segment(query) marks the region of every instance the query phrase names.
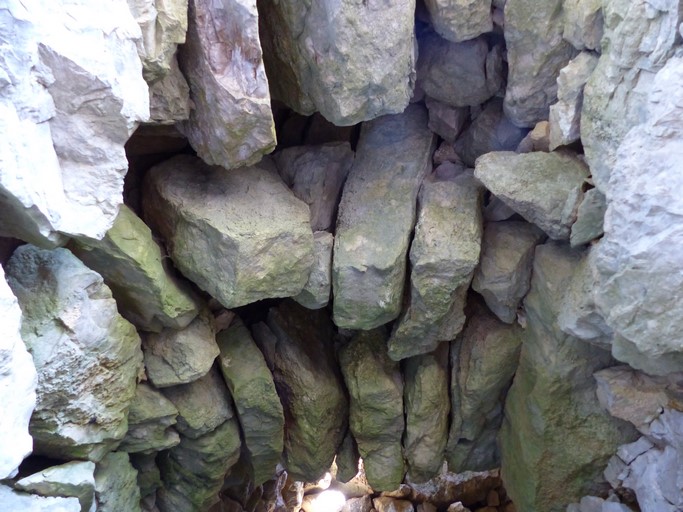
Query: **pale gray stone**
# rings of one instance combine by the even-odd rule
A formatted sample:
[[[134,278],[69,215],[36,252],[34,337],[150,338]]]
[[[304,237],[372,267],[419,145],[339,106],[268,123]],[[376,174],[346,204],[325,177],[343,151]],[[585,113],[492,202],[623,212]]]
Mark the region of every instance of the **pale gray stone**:
[[[447,142],[452,144],[456,139],[469,118],[469,109],[465,107],[453,107],[428,97],[425,101],[429,114],[429,121],[428,125],[429,129],[438,135]]]
[[[143,382],[137,385],[136,393],[130,405],[128,424],[129,422],[129,429],[118,449],[129,453],[152,453],[173,447],[178,444],[180,440],[177,432],[172,427],[176,422],[178,411],[174,405],[158,391]]]
[[[110,452],[97,465],[95,472],[95,488],[97,507],[97,512],[119,512],[123,511],[140,512],[140,491],[137,485],[137,472],[130,463],[128,454],[120,452]]]
[[[424,107],[414,104],[409,106],[403,114],[386,116],[363,124],[355,160],[345,185],[338,215],[332,269],[335,325],[345,328],[370,329],[389,322],[399,315],[406,271],[406,260],[411,232],[415,224],[416,199],[420,184],[429,166],[435,143],[435,136],[427,129],[427,113]]]
[[[517,147],[516,152],[521,153],[526,153],[538,151],[549,152],[549,145],[550,127],[548,121],[539,121],[534,127],[524,138]]]
[[[150,97],[150,123],[157,125],[167,125],[182,121],[185,121],[189,119],[191,107],[189,86],[179,67],[175,54],[171,60],[170,71],[164,77],[150,85],[149,91]]]
[[[462,473],[444,472],[435,478],[424,483],[416,483],[402,484],[401,487],[413,502],[431,502],[440,510],[446,509],[450,505],[457,502],[472,503],[485,501],[489,491],[499,488],[502,484],[498,469],[490,471],[482,472],[471,472],[467,471]]]
[[[630,464],[641,455],[651,449],[655,444],[646,437],[642,437],[635,441],[621,446],[617,451],[618,458],[626,464]]]
[[[23,310],[22,336],[31,354],[38,373],[37,405],[30,422],[30,430],[34,440],[34,452],[56,458],[86,458],[97,461],[116,446],[126,433],[128,409],[135,392],[136,381],[143,361],[139,337],[133,325],[119,315],[110,291],[99,275],[89,269],[66,249],[42,250],[30,245],[23,245],[15,251],[6,268],[8,281]]]
[[[300,304],[309,309],[318,309],[326,307],[329,303],[331,291],[332,267],[332,253],[334,241],[333,235],[325,231],[318,231],[314,233],[314,253],[315,261],[307,282],[301,292],[292,298]]]
[[[601,236],[604,232],[604,218],[607,208],[605,195],[599,189],[593,188],[585,192],[583,199],[578,208],[576,222],[572,225],[570,239],[570,243],[573,248],[590,242]]]
[[[19,512],[23,511],[38,512],[81,512],[81,506],[77,498],[71,497],[43,497],[14,491],[10,486],[0,484],[0,502],[6,511]]]
[[[267,298],[292,296],[299,293],[307,281],[313,262],[313,240],[307,205],[295,197],[278,176],[269,160],[265,159],[257,166],[228,171],[208,166],[196,157],[182,154],[151,169],[146,177],[144,210],[146,220],[165,238],[172,260],[183,274],[209,293],[228,309]]]
[[[537,153],[518,154],[507,152],[494,152],[482,156],[476,161],[475,175],[489,190],[528,221],[534,223],[554,239],[568,239],[570,235],[570,227],[576,219],[576,211],[582,195],[581,187],[588,176],[588,168],[581,160],[571,153]]]
[[[189,0],[189,23],[186,42],[181,48],[178,56],[180,67],[188,81],[193,108],[188,121],[180,124],[190,143],[200,158],[210,165],[232,168],[254,164],[275,148],[275,132],[268,87],[268,82],[263,64],[258,32],[258,16],[255,0],[224,0],[217,3],[210,0]]]
[[[401,113],[408,105],[414,85],[416,50],[414,31],[415,0],[394,0],[360,3],[352,0],[311,2],[304,0],[288,0],[279,2],[259,1],[259,8],[262,13],[264,55],[274,97],[283,101],[294,110],[307,115],[317,111],[334,124],[346,126],[387,114]]]
[[[683,507],[683,496],[680,491],[683,480],[683,457],[680,451],[668,445],[661,448],[653,448],[637,458],[630,464],[630,474],[624,479],[623,486],[632,489],[635,493],[642,512],[675,512]]]
[[[472,281],[472,289],[478,292],[484,299],[490,310],[503,322],[512,323],[516,320],[519,305],[529,288],[533,258],[535,248],[545,237],[544,233],[534,225],[520,221],[503,221],[501,222],[490,222],[485,226],[482,243],[482,255]]]
[[[53,466],[23,478],[15,483],[15,489],[47,497],[74,497],[79,500],[81,512],[90,512],[94,504],[95,492],[95,481],[94,477],[95,463],[88,461],[73,461],[57,466]]]
[[[437,33],[446,39],[455,42],[460,42],[472,39],[486,32],[490,32],[493,28],[491,16],[491,0],[426,0],[425,4],[430,14],[432,24]]]
[[[563,0],[562,4],[564,25],[562,34],[564,39],[571,43],[577,50],[591,50],[600,51],[600,44],[603,34],[603,15],[602,8],[603,2],[600,0]]]
[[[410,501],[398,499],[386,496],[381,496],[373,499],[373,503],[374,509],[378,512],[414,512],[414,507]]]

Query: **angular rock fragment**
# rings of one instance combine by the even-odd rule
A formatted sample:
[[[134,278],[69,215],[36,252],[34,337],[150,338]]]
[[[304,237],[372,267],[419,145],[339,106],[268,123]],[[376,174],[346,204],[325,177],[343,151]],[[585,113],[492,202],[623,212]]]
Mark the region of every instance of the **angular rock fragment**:
[[[115,301],[99,275],[89,269],[66,249],[42,250],[30,245],[23,245],[16,250],[6,267],[8,281],[23,310],[22,336],[31,354],[38,373],[37,405],[30,422],[30,431],[34,439],[34,452],[56,458],[86,458],[97,461],[116,446],[126,433],[129,404],[134,395],[136,382],[142,362],[139,337],[134,327],[118,314]]]
[[[377,512],[414,512],[414,506],[410,501],[398,499],[387,496],[380,496],[372,500],[374,508]]]
[[[170,67],[169,73],[161,79],[150,85],[150,124],[161,125],[168,125],[189,119],[191,109],[190,94],[190,88],[177,63],[177,59],[174,55]]]
[[[340,446],[335,458],[335,462],[337,466],[337,472],[335,479],[339,482],[348,482],[356,476],[359,472],[359,464],[360,454],[358,450],[357,444],[350,430],[349,430]]]
[[[332,255],[334,240],[333,234],[323,231],[318,231],[314,233],[314,253],[315,261],[307,282],[301,292],[297,295],[292,297],[296,302],[309,309],[318,309],[326,307],[330,301],[332,273],[331,269],[332,265]]]
[[[218,3],[207,0],[189,0],[189,22],[186,42],[179,51],[179,65],[189,83],[193,108],[188,121],[180,125],[200,158],[210,165],[218,165],[228,169],[256,163],[275,147],[275,132],[268,88],[268,82],[263,64],[258,32],[258,16],[255,0],[222,0]]]
[[[539,121],[534,127],[524,138],[520,143],[516,151],[519,153],[526,153],[538,151],[549,152],[549,135],[550,129],[548,121]]]
[[[271,297],[285,297],[299,293],[307,281],[313,261],[313,237],[309,222],[309,210],[283,183],[267,159],[256,166],[228,171],[224,169],[209,167],[197,158],[185,155],[175,157],[151,169],[147,176],[144,208],[146,220],[165,238],[170,254],[179,270],[201,288],[207,291],[228,309]]]
[[[427,112],[420,105],[410,105],[403,114],[386,116],[363,125],[354,163],[345,185],[338,215],[333,260],[334,321],[336,325],[346,328],[369,329],[382,325],[397,317],[400,311],[410,234],[414,226],[416,209],[415,200],[423,177],[430,163],[435,142],[433,134],[427,129]]]
[[[569,42],[578,50],[591,50],[600,51],[600,44],[603,34],[603,16],[601,0],[563,0],[562,6],[564,23],[562,37]]]
[[[9,486],[0,484],[0,503],[9,510],[16,511],[29,510],[32,512],[81,512],[81,506],[77,498],[73,497],[44,497],[18,492],[14,490]]]
[[[576,211],[582,195],[581,187],[588,176],[587,166],[579,159],[570,153],[537,153],[517,154],[509,152],[495,152],[484,155],[477,160],[475,175],[488,189],[528,221],[534,223],[554,239],[569,239],[570,227],[576,219]]]
[[[120,452],[110,452],[97,465],[95,472],[95,488],[97,507],[97,512],[119,512],[123,511],[140,512],[140,493],[137,483],[137,472],[130,463],[128,454]]]
[[[53,466],[39,472],[23,478],[15,483],[15,489],[46,497],[73,497],[78,499],[81,512],[90,512],[95,500],[95,481],[94,477],[95,463],[88,461],[73,461],[57,466]]]
[[[450,106],[427,97],[425,103],[429,112],[429,129],[438,135],[447,142],[452,144],[456,139],[469,118],[469,109],[464,107],[459,108]]]
[[[572,225],[570,239],[570,243],[572,247],[577,247],[592,241],[601,236],[604,232],[604,218],[606,211],[606,198],[602,192],[595,188],[589,190],[584,193],[584,197],[578,208],[576,222]]]
[[[492,31],[491,6],[491,0],[426,0],[425,4],[429,12],[435,30],[441,37],[454,42],[460,42],[472,39],[484,33]]]

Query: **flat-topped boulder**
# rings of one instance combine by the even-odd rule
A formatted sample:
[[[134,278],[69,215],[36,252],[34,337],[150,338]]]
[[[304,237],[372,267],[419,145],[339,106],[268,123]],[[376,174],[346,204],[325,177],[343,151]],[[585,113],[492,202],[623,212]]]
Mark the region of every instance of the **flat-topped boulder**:
[[[426,0],[425,4],[429,12],[434,29],[445,39],[455,42],[465,41],[476,37],[493,29],[491,13],[491,0]]]

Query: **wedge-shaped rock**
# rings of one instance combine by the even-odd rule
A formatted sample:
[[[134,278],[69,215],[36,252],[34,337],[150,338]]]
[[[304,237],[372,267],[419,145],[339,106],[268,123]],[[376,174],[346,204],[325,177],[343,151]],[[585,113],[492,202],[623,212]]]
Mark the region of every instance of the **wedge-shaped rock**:
[[[149,170],[146,183],[145,218],[166,240],[170,254],[179,270],[186,276],[228,308],[243,305],[266,298],[291,296],[300,292],[307,281],[313,262],[313,237],[309,222],[309,210],[305,203],[296,198],[278,176],[269,160],[262,161],[259,165],[230,171],[208,166],[196,157],[177,156]]]
[[[451,179],[440,179],[434,174],[424,181],[418,196],[419,210],[415,233],[410,252],[411,273],[410,280],[410,300],[406,311],[399,319],[388,343],[388,355],[395,360],[433,351],[441,341],[450,340],[464,325],[463,303],[456,305],[463,289],[467,289],[479,260],[482,234],[481,198],[482,188],[469,170]],[[459,326],[447,329],[449,336],[443,337],[444,324],[454,324],[454,314],[462,319]]]
[[[314,232],[314,251],[315,261],[308,280],[301,293],[293,297],[294,300],[305,307],[311,309],[318,309],[326,307],[330,301],[332,272],[332,255],[334,240],[333,234],[323,231]]]
[[[119,446],[119,450],[131,453],[152,453],[173,447],[179,443],[178,433],[172,427],[176,422],[178,411],[174,405],[158,391],[146,384],[140,383],[137,387],[135,396],[132,401],[129,412],[129,429],[123,441]]]
[[[248,452],[253,472],[253,483],[257,486],[272,478],[283,451],[284,419],[282,406],[274,384],[273,378],[262,354],[255,343],[249,331],[240,320],[235,320],[228,329],[219,333],[217,339],[220,349],[220,366],[223,376],[232,395],[244,436],[245,447]]]
[[[533,259],[535,248],[545,237],[544,233],[534,225],[519,221],[488,222],[484,230],[481,259],[472,281],[472,288],[482,296],[489,308],[502,322],[513,323],[517,317],[517,310],[522,299],[529,289]]]
[[[411,232],[415,224],[416,198],[420,184],[430,162],[435,143],[434,136],[427,128],[427,111],[419,105],[410,105],[403,114],[386,116],[363,125],[354,163],[344,188],[338,216],[333,259],[334,322],[342,328],[370,329],[386,323],[397,317],[400,311],[406,268],[406,258]]]
[[[533,127],[537,122],[548,119],[549,107],[557,99],[557,77],[561,69],[566,65],[576,52],[572,45],[562,38],[564,27],[562,15],[562,0],[550,0],[539,3],[534,0],[508,0],[505,5],[505,37],[509,70],[504,107],[507,115],[511,121],[519,126]]]
[[[0,502],[7,510],[16,511],[47,512],[81,512],[81,506],[77,498],[73,497],[43,497],[16,491],[9,486],[0,484]]]
[[[306,481],[318,481],[329,468],[336,452],[343,439],[347,427],[348,403],[334,353],[334,327],[325,310],[311,311],[292,301],[284,301],[276,308],[271,308],[268,314],[267,324],[257,324],[254,329],[254,336],[273,374],[274,382],[283,407],[285,420],[284,464],[290,477]]]
[[[198,313],[198,306],[188,291],[179,284],[165,269],[162,263],[163,255],[150,230],[127,206],[123,205],[111,228],[102,240],[83,239],[72,244],[72,250],[87,266],[101,275],[112,291],[121,312],[125,318],[143,330],[158,331],[165,327],[180,329],[186,326]]]
[[[305,0],[273,1],[258,1],[261,18],[265,62],[269,74],[272,94],[296,111],[307,115],[319,110],[328,121],[341,126],[351,125],[386,114],[400,113],[405,109],[412,95],[416,54],[414,30],[415,0],[389,0],[381,4],[371,5],[350,0],[309,2]]]
[[[95,481],[94,477],[95,463],[88,461],[73,461],[57,466],[53,466],[26,477],[16,482],[15,489],[47,497],[74,497],[79,500],[82,512],[90,512],[94,502],[95,494]]]
[[[442,343],[433,353],[411,357],[404,362],[404,400],[406,428],[403,442],[409,475],[411,482],[421,482],[436,476],[442,468],[448,435],[449,407],[448,343]]]
[[[470,109],[466,107],[453,107],[436,100],[426,97],[425,102],[429,112],[429,121],[428,125],[429,129],[441,137],[447,143],[452,144],[457,138],[466,122],[470,119]]]
[[[145,365],[149,379],[156,387],[161,388],[189,383],[194,381],[207,374],[219,353],[215,338],[215,331],[207,313],[203,313],[184,329],[180,330],[166,329],[159,333],[151,333],[143,336],[143,348]]]
[[[193,107],[188,121],[180,125],[199,157],[209,164],[230,168],[253,164],[275,148],[275,133],[266,74],[263,64],[258,32],[258,16],[255,0],[189,0],[189,22],[186,42],[179,51],[179,65],[189,83]]]
[[[451,342],[451,422],[447,455],[449,471],[459,473],[465,471],[481,471],[495,468],[500,465],[500,455],[496,440],[503,416],[503,401],[517,367],[523,332],[519,326],[503,324],[478,302],[462,334]]]
[[[140,493],[137,483],[137,472],[130,462],[128,454],[123,452],[110,452],[97,465],[95,472],[95,487],[98,512],[119,512],[124,510],[134,512],[140,512]]]
[[[363,460],[368,484],[376,491],[388,491],[395,490],[403,480],[405,468],[401,443],[405,424],[403,408],[403,381],[398,364],[390,359],[386,353],[386,338],[382,328],[371,331],[359,332],[339,353],[340,365],[350,397],[350,414],[349,425]]]
[[[38,373],[37,405],[30,422],[30,431],[34,439],[34,452],[56,458],[86,458],[97,461],[114,448],[126,433],[128,409],[135,392],[136,381],[142,362],[139,337],[133,325],[118,314],[115,301],[100,276],[88,268],[66,249],[42,250],[30,245],[23,245],[15,251],[6,268],[8,281],[23,310],[22,336],[31,354]]]
[[[601,50],[600,44],[603,34],[603,27],[604,23],[602,7],[603,3],[601,0],[563,0],[562,6],[564,23],[563,34],[563,38],[571,43],[576,49],[581,50],[585,49],[599,51]]]
[[[562,307],[562,298],[580,259],[581,255],[556,241],[537,247],[530,291],[525,300],[527,322],[518,369],[505,403],[505,416],[500,435],[502,477],[509,496],[520,510],[559,512],[594,489],[608,460],[619,445],[634,440],[636,432],[630,424],[610,416],[598,403],[593,373],[613,363],[609,353],[565,334],[559,329],[556,319]]]
[[[189,119],[191,107],[189,86],[179,67],[175,55],[171,62],[170,72],[165,77],[150,85],[150,124],[159,125],[171,125],[181,121],[185,121]]]
[[[445,39],[455,42],[460,42],[472,39],[486,32],[490,32],[493,28],[491,16],[491,0],[427,0],[425,3],[428,10],[435,30]]]
[[[607,208],[605,195],[596,188],[587,191],[577,210],[577,220],[572,226],[571,230],[570,243],[572,247],[577,247],[590,242],[601,236],[604,232],[604,218]]]
[[[581,188],[589,173],[585,164],[570,153],[548,153],[538,152],[522,154],[507,152],[494,152],[482,156],[476,161],[475,175],[489,190],[528,221],[534,223],[554,239],[569,239],[570,227],[576,219],[576,212],[582,196]]]

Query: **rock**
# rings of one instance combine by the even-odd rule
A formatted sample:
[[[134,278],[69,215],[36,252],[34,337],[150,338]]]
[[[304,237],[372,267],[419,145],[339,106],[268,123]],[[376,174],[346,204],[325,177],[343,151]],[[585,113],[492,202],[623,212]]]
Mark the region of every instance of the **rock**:
[[[350,343],[341,348],[339,355],[340,365],[350,397],[350,409],[349,426],[364,462],[366,477],[369,484],[375,491],[388,491],[396,489],[402,481],[405,472],[401,442],[404,429],[403,394],[403,382],[398,364],[387,357],[385,346],[385,337],[381,329],[370,331],[362,331],[356,334]]]
[[[528,221],[535,224],[546,232],[552,239],[568,239],[570,235],[570,227],[576,219],[576,211],[582,195],[581,187],[588,176],[588,170],[585,164],[571,153],[537,153],[517,154],[509,152],[493,152],[480,157],[475,168],[475,176],[494,194]]]
[[[409,358],[404,363],[403,373],[404,377],[404,402],[406,429],[403,442],[410,481],[425,481],[437,475],[442,467],[448,435],[449,412],[448,367],[448,343],[442,343],[432,354],[422,355]]]
[[[171,401],[178,411],[177,423],[176,428],[183,436],[194,439],[213,431],[218,427],[233,417],[234,413],[229,394],[218,369],[212,368],[206,375],[190,383],[163,389],[163,394]]]
[[[549,242],[536,249],[530,292],[524,301],[527,319],[519,366],[505,404],[505,416],[499,438],[501,450],[501,469],[506,491],[519,510],[559,511],[582,496],[596,492],[601,471],[618,446],[635,438],[633,427],[624,421],[609,416],[600,406],[595,395],[595,384],[591,374],[608,366],[612,361],[609,353],[565,334],[558,327],[556,317],[561,308],[564,293],[580,259],[580,254],[557,242]]]
[[[189,120],[180,125],[198,156],[209,165],[218,165],[229,169],[254,164],[275,148],[275,130],[270,104],[270,97],[258,34],[258,17],[255,0],[228,0],[217,5],[207,0],[189,0],[187,41],[178,52],[179,65],[190,86],[190,95],[193,105]]]
[[[207,312],[203,313],[182,330],[165,329],[160,333],[150,333],[143,336],[143,343],[144,359],[148,377],[156,387],[163,388],[192,382],[207,374],[219,353],[219,349],[216,343],[214,328]]]
[[[460,502],[464,506],[472,506],[479,502],[485,501],[489,490],[501,487],[501,482],[498,469],[493,471],[456,473],[446,472],[431,480],[422,484],[410,483],[407,487],[407,498],[414,502],[430,502],[441,510],[456,502]]]
[[[336,481],[345,483],[350,481],[359,474],[359,464],[360,454],[358,450],[357,444],[351,432],[347,431],[346,435],[339,448],[335,458],[337,469],[336,475],[334,475]]]
[[[482,233],[481,202],[482,189],[469,170],[451,179],[441,180],[433,176],[425,179],[418,195],[419,208],[418,219],[410,252],[411,273],[410,280],[410,299],[406,310],[396,323],[388,344],[389,357],[396,360],[433,351],[440,341],[452,339],[461,329],[464,324],[464,292],[468,288],[479,259]]]
[[[452,107],[448,105],[430,98],[426,98],[425,103],[429,112],[429,121],[428,126],[430,130],[437,134],[448,143],[452,144],[457,138],[465,124],[469,118],[469,109],[464,107]]]
[[[219,362],[222,373],[235,404],[243,433],[245,448],[249,453],[251,465],[253,469],[253,484],[258,486],[272,477],[283,450],[284,419],[282,405],[278,396],[272,376],[264,358],[247,329],[241,321],[236,319],[228,329],[219,333],[217,339],[220,350]]]
[[[467,166],[474,167],[477,158],[492,151],[515,151],[525,136],[528,130],[515,126],[505,115],[502,108],[502,100],[494,98],[485,106],[483,111],[475,118],[456,143],[456,149]]]
[[[498,222],[507,220],[516,215],[516,212],[510,208],[502,201],[493,194],[489,194],[488,202],[484,207],[483,216],[485,222]]]
[[[149,104],[147,87],[141,75],[136,49],[140,31],[124,0],[116,0],[103,5],[62,1],[15,4],[3,10],[1,25],[8,28],[1,37],[3,45],[12,46],[12,56],[0,63],[0,73],[3,77],[0,98],[0,166],[1,212],[4,220],[0,233],[46,247],[53,247],[66,242],[66,235],[83,235],[100,239],[110,227],[122,202],[123,181],[128,167],[123,145],[139,123],[149,117]]]
[[[273,297],[284,297],[298,294],[307,281],[313,261],[313,236],[310,228],[308,208],[289,191],[266,159],[257,166],[229,171],[208,167],[197,158],[185,155],[175,157],[151,169],[146,180],[145,218],[166,240],[169,252],[179,270],[186,276],[217,299],[226,309]]]
[[[338,215],[333,260],[334,323],[341,328],[370,329],[386,323],[397,317],[400,311],[406,267],[406,258],[411,234],[415,221],[415,201],[420,184],[430,162],[435,143],[433,134],[427,129],[427,112],[420,105],[410,105],[403,114],[383,117],[363,125],[354,163],[345,185]]]
[[[261,17],[265,61],[271,81],[272,96],[283,101],[294,110],[305,115],[318,111],[329,121],[340,126],[351,125],[387,114],[401,113],[408,105],[414,85],[416,50],[414,31],[415,1],[391,0],[380,5],[361,4],[347,0],[340,2],[327,1],[311,3],[300,0],[287,2],[258,1]]]
[[[683,151],[683,93],[678,86],[683,78],[683,57],[672,57],[657,75],[651,87],[647,105],[647,121],[631,130],[618,150],[618,156],[606,191],[607,207],[604,224],[604,236],[596,247],[596,255],[593,268],[597,275],[596,302],[607,323],[615,332],[611,353],[615,358],[649,374],[660,375],[683,370],[683,348],[675,333],[683,327],[683,303],[679,298],[683,289],[683,277],[680,251],[683,246],[683,228],[679,221],[681,200],[675,192],[683,177],[675,171]],[[642,169],[648,169],[647,176],[643,175]]]
[[[583,200],[579,205],[577,212],[577,220],[571,227],[570,243],[573,248],[590,242],[601,236],[604,232],[604,218],[606,210],[606,199],[603,193],[594,188],[585,192]]]
[[[519,304],[528,291],[535,247],[545,238],[544,233],[532,224],[518,221],[487,222],[483,234],[481,259],[472,279],[472,289],[481,294],[490,310],[503,322],[512,323],[516,320]]]
[[[641,437],[636,441],[620,446],[617,452],[617,456],[623,463],[630,464],[638,457],[653,447],[654,445],[650,440],[645,437]]]
[[[371,495],[367,495],[360,498],[354,498],[347,500],[344,506],[341,510],[341,512],[371,512],[373,508],[373,501]]]
[[[57,466],[50,467],[39,472],[23,478],[15,483],[15,489],[47,497],[74,497],[78,499],[81,512],[89,512],[94,503],[95,493],[95,481],[94,476],[95,464],[91,462],[74,461]]]
[[[298,146],[287,148],[275,154],[274,159],[279,173],[283,180],[292,190],[295,196],[310,206],[310,220],[312,231],[333,231],[335,222],[337,206],[340,199],[343,185],[353,162],[354,154],[348,143],[332,143],[318,146]]]
[[[97,512],[119,512],[123,511],[140,512],[140,492],[137,486],[137,472],[130,463],[128,453],[112,452],[106,455],[97,465],[95,472],[95,488],[97,507]]]
[[[156,462],[157,453],[147,454],[138,453],[129,455],[131,463],[138,473],[137,481],[140,491],[142,500],[148,497],[156,499],[156,490],[162,486],[160,472]],[[142,505],[144,511],[144,506]]]
[[[454,165],[464,167],[463,163],[460,157],[452,145],[444,141],[440,143],[440,144],[434,153],[433,158],[433,166],[438,167],[445,163],[453,163]]]
[[[428,97],[453,107],[476,106],[491,98],[502,86],[502,51],[500,46],[495,46],[490,50],[486,39],[482,37],[458,43],[445,40],[434,33],[426,33],[420,37],[419,56],[417,67],[418,83]]]
[[[0,484],[0,503],[9,511],[54,512],[81,512],[81,507],[77,498],[69,497],[43,497],[17,492],[7,485]]]
[[[441,37],[454,42],[462,42],[476,37],[493,29],[491,15],[491,0],[428,0],[424,3],[429,11],[433,27]]]
[[[548,120],[549,106],[556,101],[557,90],[556,79],[560,71],[577,52],[568,42],[562,39],[564,24],[562,14],[563,0],[551,0],[540,4],[533,0],[507,0],[505,7],[505,35],[509,72],[504,105],[505,113],[515,125],[532,127],[539,121]]]
[[[283,463],[291,477],[303,481],[317,481],[331,466],[335,454],[344,437],[347,425],[348,403],[334,355],[332,341],[334,336],[332,323],[324,310],[313,311],[306,309],[292,301],[284,301],[278,307],[269,309],[267,324],[259,324],[254,329],[254,337],[264,355],[270,369],[284,410],[285,430]]]
[[[5,278],[5,273],[0,265],[0,316],[3,320],[0,324],[0,401],[3,405],[3,413],[0,417],[0,480],[14,477],[23,459],[30,454],[33,448],[33,441],[29,432],[29,421],[36,404],[37,373],[32,359],[21,336],[22,311]]]
[[[171,60],[169,73],[162,78],[151,85],[149,90],[150,100],[150,123],[157,125],[169,125],[188,120],[190,116],[191,107],[189,86],[179,67],[175,54]]]
[[[584,51],[580,53],[559,71],[557,79],[557,102],[550,106],[549,115],[549,149],[553,150],[560,146],[574,143],[580,139],[580,128],[581,110],[583,103],[583,91],[586,83],[590,77],[598,62],[598,57],[592,53]]]
[[[30,423],[30,431],[34,441],[34,453],[60,459],[83,458],[98,461],[124,437],[127,427],[128,407],[134,395],[136,382],[142,363],[139,337],[133,326],[119,315],[110,291],[100,276],[86,267],[66,249],[42,250],[30,245],[23,245],[16,250],[6,267],[8,281],[23,311],[22,336],[32,356],[38,375],[37,404]]]
[[[125,438],[119,446],[119,450],[131,453],[151,453],[171,448],[179,443],[179,437],[177,433],[172,427],[176,422],[178,411],[174,405],[159,392],[146,384],[140,383],[137,387],[135,395],[131,403],[128,422],[129,428]]]
[[[314,234],[314,253],[315,261],[307,282],[301,292],[297,295],[292,297],[296,302],[309,309],[320,309],[326,307],[329,303],[331,291],[332,269],[332,253],[334,241],[333,235],[324,231],[316,231]]]
[[[519,153],[527,153],[537,151],[549,152],[549,143],[550,127],[548,121],[539,121],[529,133],[524,138],[520,143],[516,150]]]
[[[373,499],[373,503],[374,507],[377,512],[413,512],[414,510],[413,504],[409,501],[405,500],[401,500],[385,496],[381,496]]]
[[[600,51],[600,44],[603,34],[603,21],[602,2],[599,0],[564,0],[562,5],[564,25],[563,32],[563,38],[569,42],[578,50],[591,50]]]
[[[455,472],[488,470],[500,466],[500,456],[496,439],[502,420],[504,399],[517,367],[524,331],[517,325],[506,325],[498,320],[481,305],[476,305],[465,329],[461,335],[451,342],[451,416],[447,455],[449,470]]]
[[[187,289],[182,286],[167,272],[162,263],[164,256],[154,240],[150,229],[127,206],[122,205],[112,227],[102,240],[82,239],[71,244],[72,252],[90,268],[101,275],[111,290],[124,317],[143,330],[158,331],[165,327],[180,329],[188,325],[197,314],[198,305]]]

